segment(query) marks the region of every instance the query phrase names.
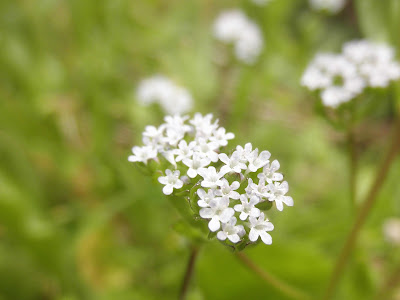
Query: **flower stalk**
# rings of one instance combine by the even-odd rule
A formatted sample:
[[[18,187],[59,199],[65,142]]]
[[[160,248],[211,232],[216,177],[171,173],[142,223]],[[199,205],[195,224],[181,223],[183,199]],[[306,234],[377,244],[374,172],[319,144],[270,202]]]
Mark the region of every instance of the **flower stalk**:
[[[196,260],[198,256],[199,251],[199,247],[193,246],[191,250],[188,262],[185,273],[183,279],[179,295],[179,300],[183,300],[186,299],[187,293],[193,276],[195,265]]]
[[[394,131],[390,148],[377,173],[377,175],[368,193],[366,198],[358,212],[355,222],[347,238],[344,246],[340,254],[336,263],[329,282],[328,287],[324,296],[323,299],[327,300],[332,298],[336,290],[338,284],[341,278],[350,256],[356,243],[359,234],[372,208],[376,201],[379,192],[383,185],[383,184],[393,162],[400,150],[400,119],[398,119],[393,130]]]

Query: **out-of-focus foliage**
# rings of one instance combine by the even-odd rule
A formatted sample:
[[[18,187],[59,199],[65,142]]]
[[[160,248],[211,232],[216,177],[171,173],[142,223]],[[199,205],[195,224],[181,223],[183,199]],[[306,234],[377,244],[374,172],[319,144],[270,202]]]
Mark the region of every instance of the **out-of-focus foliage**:
[[[0,299],[176,299],[188,255],[188,242],[173,229],[180,217],[162,195],[161,188],[127,161],[131,146],[139,142],[144,125],[161,123],[162,114],[152,107],[142,107],[134,100],[134,89],[140,79],[156,73],[165,74],[189,89],[195,98],[195,111],[214,113],[228,130],[236,133],[232,146],[250,141],[278,157],[290,183],[295,205],[277,218],[270,216],[275,225],[272,246],[259,245],[246,251],[261,267],[313,295],[322,293],[337,255],[341,248],[354,214],[350,207],[345,134],[332,128],[315,110],[316,99],[300,87],[299,79],[308,61],[319,51],[338,51],[343,42],[356,38],[372,38],[388,42],[400,51],[400,5],[398,0],[361,0],[350,3],[340,14],[333,16],[310,11],[307,1],[274,0],[264,7],[254,6],[251,1],[75,0],[68,1],[54,0],[0,1]],[[367,299],[400,259],[398,250],[383,243],[382,224],[385,217],[400,216],[400,161],[396,160],[362,235],[336,299]],[[287,299],[247,270],[223,247],[215,241],[202,248],[188,299]],[[222,72],[216,61],[219,46],[212,36],[212,21],[223,9],[240,7],[261,27],[266,44],[262,55],[254,66],[232,65],[229,72]],[[387,144],[390,122],[400,97],[399,87],[391,89],[368,96],[376,108],[356,127],[360,147],[359,202],[363,199]],[[226,96],[232,100],[228,109],[219,105]]]

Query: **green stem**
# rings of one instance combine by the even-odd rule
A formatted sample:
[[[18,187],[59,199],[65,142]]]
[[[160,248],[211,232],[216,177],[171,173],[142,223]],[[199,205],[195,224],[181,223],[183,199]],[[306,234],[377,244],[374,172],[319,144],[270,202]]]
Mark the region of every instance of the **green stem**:
[[[192,247],[188,262],[184,276],[181,287],[179,295],[179,300],[183,300],[186,299],[187,294],[191,280],[193,276],[195,264],[198,255],[199,249],[198,247]]]
[[[354,133],[353,129],[349,129],[348,132],[347,138],[348,142],[349,159],[349,163],[350,185],[350,195],[351,207],[354,213],[356,210],[356,206],[357,206],[356,202],[357,186],[356,180],[357,182],[357,169],[358,165],[357,152]]]
[[[301,291],[291,286],[270,274],[262,269],[251,260],[245,254],[241,252],[234,253],[238,259],[247,267],[266,282],[280,291],[287,296],[293,299],[302,300],[310,299],[310,297],[305,294]]]
[[[328,287],[324,296],[323,299],[327,300],[332,298],[343,273],[348,260],[352,252],[358,237],[359,233],[363,226],[366,220],[368,215],[376,201],[378,193],[383,185],[390,168],[400,149],[400,119],[395,123],[394,133],[391,146],[377,173],[376,177],[367,195],[366,199],[363,203],[358,213],[354,224],[347,238],[344,246],[340,254],[336,263],[329,282]]]

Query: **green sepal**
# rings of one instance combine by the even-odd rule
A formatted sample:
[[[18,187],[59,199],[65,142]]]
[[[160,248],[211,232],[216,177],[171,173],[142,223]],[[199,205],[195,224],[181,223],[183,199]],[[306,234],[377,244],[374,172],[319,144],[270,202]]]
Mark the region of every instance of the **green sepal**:
[[[260,202],[254,206],[263,211],[265,211],[270,210],[273,204],[273,202],[271,201],[262,201],[264,202]]]

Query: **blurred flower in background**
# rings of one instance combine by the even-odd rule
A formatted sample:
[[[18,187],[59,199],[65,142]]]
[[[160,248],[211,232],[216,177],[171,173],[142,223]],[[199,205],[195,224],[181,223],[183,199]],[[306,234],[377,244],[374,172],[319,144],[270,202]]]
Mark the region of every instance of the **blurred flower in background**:
[[[162,75],[155,75],[155,76],[145,79],[140,82],[136,92],[136,96],[139,102],[145,105],[148,105],[154,103],[158,103],[167,114],[180,114],[188,112],[193,108],[193,100],[191,95],[188,90],[175,84],[173,81]]]
[[[333,14],[340,12],[344,7],[346,4],[346,0],[309,0],[310,5],[313,10],[320,11],[326,11]]]
[[[388,242],[391,244],[399,246],[400,244],[400,219],[398,218],[389,218],[384,222],[383,227],[383,233],[386,240]]]
[[[240,10],[231,10],[223,12],[219,15],[214,24],[214,36],[219,40],[225,43],[234,44],[234,51],[237,59],[247,64],[253,64],[260,54],[263,48],[263,39],[262,34],[258,26],[252,21]]]

